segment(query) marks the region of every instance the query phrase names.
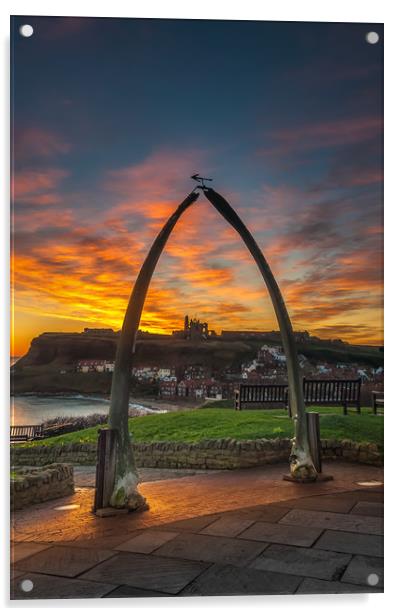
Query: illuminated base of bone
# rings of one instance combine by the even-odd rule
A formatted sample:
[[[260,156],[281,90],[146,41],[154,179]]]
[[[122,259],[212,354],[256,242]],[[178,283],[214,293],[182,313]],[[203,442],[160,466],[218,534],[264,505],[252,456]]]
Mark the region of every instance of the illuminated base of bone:
[[[323,473],[319,473],[316,478],[309,479],[295,478],[291,476],[293,475],[287,474],[283,475],[283,480],[288,481],[296,483],[308,483],[323,482],[332,480],[335,478],[331,475],[330,475]]]

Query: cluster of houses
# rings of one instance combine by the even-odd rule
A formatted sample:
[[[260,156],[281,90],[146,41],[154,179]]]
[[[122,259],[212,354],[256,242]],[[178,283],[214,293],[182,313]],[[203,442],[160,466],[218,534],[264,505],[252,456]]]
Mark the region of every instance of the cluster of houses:
[[[172,368],[153,366],[141,366],[137,367],[133,367],[132,371],[132,375],[137,381],[142,382],[153,383],[161,381],[169,381],[175,379],[175,370],[176,369]]]
[[[155,366],[141,366],[132,368],[132,375],[138,382],[154,382],[175,380],[175,369],[171,368]],[[88,359],[77,361],[76,370],[78,372],[87,373],[92,372],[109,373],[114,371],[115,362],[110,360],[90,359]]]
[[[178,379],[175,372],[175,368],[152,366],[140,366],[132,368],[132,377],[137,381],[143,383],[158,383],[160,396],[164,398],[186,397],[193,398],[204,398],[209,397],[219,399],[233,395],[233,391],[234,387],[232,383],[224,384],[210,377],[207,370],[203,365],[187,365],[181,372],[183,376]],[[94,372],[114,372],[114,362],[107,360],[94,360],[79,360],[76,367],[77,372],[87,373]]]
[[[310,375],[321,378],[340,379],[351,379],[360,378],[363,383],[383,383],[384,371],[383,367],[374,368],[367,366],[360,367],[356,364],[352,364],[338,363],[334,364],[330,363],[320,363],[311,369]],[[310,374],[306,374],[307,377]]]
[[[383,380],[384,371],[383,367],[373,368],[369,366],[361,366],[355,363],[347,363],[319,362],[313,365],[304,355],[299,354],[299,361],[303,375],[309,378],[350,379],[360,378],[362,382],[379,383]],[[282,348],[277,346],[263,345],[258,352],[256,358],[242,365],[242,370],[241,379],[246,382],[251,381],[275,381],[286,380],[286,357]]]
[[[235,389],[240,383],[249,382],[259,383],[266,382],[283,383],[287,381],[286,358],[282,347],[265,344],[258,351],[256,357],[235,368],[229,367],[219,373],[213,373],[202,364],[187,365],[183,367],[135,366],[132,371],[132,377],[138,382],[158,385],[160,398],[175,398],[186,397],[196,399],[213,398],[217,399],[232,398]],[[363,383],[378,384],[383,382],[383,367],[375,368],[346,363],[336,363],[320,362],[314,365],[303,355],[299,355],[299,360],[303,375],[309,378],[361,378]],[[114,372],[114,362],[109,360],[94,360],[80,360],[76,366],[76,370],[83,373],[96,372]]]
[[[241,365],[241,380],[245,382],[253,381],[256,382],[271,381],[280,382],[286,380],[286,357],[282,347],[264,344],[259,350],[256,357],[252,360]],[[300,354],[299,359],[300,367],[304,370],[307,366],[309,362],[305,356]]]
[[[78,361],[76,367],[76,371],[84,373],[94,372],[98,372],[102,373],[107,372],[109,373],[114,371],[114,361],[108,360],[88,359]]]
[[[219,399],[222,399],[223,395],[223,388],[221,383],[217,382],[213,379],[190,379],[180,381],[177,387],[177,393],[178,397],[207,398],[207,397]]]
[[[219,399],[226,398],[233,396],[234,387],[232,383],[224,383],[211,378],[207,379],[183,379],[178,382],[177,381],[161,382],[159,386],[159,393],[162,398],[184,397],[200,399],[209,398]]]

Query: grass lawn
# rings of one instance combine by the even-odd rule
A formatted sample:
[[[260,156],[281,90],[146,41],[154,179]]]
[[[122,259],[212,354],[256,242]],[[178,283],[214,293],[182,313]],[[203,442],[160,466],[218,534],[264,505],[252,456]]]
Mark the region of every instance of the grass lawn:
[[[180,411],[134,418],[129,420],[130,431],[135,441],[148,443],[162,441],[195,442],[205,439],[228,438],[243,439],[293,437],[293,424],[284,410],[252,411],[239,411],[223,408],[204,408],[190,411]],[[344,416],[339,408],[316,408],[312,409],[321,412],[320,422],[321,438],[349,439],[353,441],[376,443],[381,451],[383,448],[383,416],[375,416],[363,409],[361,415],[351,414]],[[96,442],[98,426],[42,440],[15,446],[34,447],[40,445],[57,445],[69,443],[83,443]]]

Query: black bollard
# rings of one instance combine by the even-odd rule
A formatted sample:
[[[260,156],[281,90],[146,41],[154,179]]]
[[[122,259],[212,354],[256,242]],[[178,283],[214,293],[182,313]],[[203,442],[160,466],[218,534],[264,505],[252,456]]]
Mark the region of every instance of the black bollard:
[[[110,500],[113,490],[115,478],[116,462],[117,431],[110,429],[100,429],[98,432],[97,455],[96,476],[95,490],[94,509],[95,513],[110,506]]]

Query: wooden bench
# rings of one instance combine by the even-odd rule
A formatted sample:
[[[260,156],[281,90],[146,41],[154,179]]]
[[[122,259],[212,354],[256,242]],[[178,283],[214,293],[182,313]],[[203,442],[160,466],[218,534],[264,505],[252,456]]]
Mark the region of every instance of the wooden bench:
[[[254,385],[240,384],[238,389],[234,391],[235,397],[235,409],[240,410],[244,409],[244,405],[248,405],[252,406],[267,403],[281,403],[285,405],[285,408],[288,404],[288,388],[287,384],[270,384]]]
[[[23,442],[38,439],[43,437],[43,429],[42,425],[24,425],[18,426],[10,426],[10,442]]]
[[[361,379],[347,379],[343,380],[335,379],[316,380],[303,378],[303,387],[304,399],[306,406],[311,404],[343,406],[343,411],[346,415],[349,407],[354,406],[359,414],[361,411],[360,401],[361,385]],[[241,410],[248,406],[259,406],[266,403],[282,403],[288,407],[288,384],[240,384],[239,387],[235,392],[235,410]]]
[[[377,414],[377,409],[380,408],[384,408],[384,392],[382,391],[372,391],[372,406],[373,412],[376,416]]]
[[[359,415],[361,412],[361,405],[360,401],[361,387],[361,378],[357,379],[327,379],[321,380],[303,379],[303,388],[305,403],[310,404],[343,406],[343,411],[346,416],[349,406],[355,407]]]

